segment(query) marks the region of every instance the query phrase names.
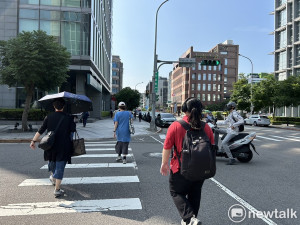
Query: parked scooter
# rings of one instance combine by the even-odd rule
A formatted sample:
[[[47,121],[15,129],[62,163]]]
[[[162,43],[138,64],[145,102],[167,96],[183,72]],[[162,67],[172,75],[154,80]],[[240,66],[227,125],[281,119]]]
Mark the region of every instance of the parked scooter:
[[[253,157],[253,151],[257,154],[259,155],[256,150],[255,147],[252,142],[255,138],[257,133],[253,132],[251,133],[240,133],[229,141],[229,147],[233,157],[240,161],[241,162],[246,163],[250,161]],[[211,128],[213,131],[215,135],[215,130],[220,129],[216,124],[216,120],[215,119],[214,123],[208,122],[208,124]],[[228,158],[225,152],[221,149],[219,150],[221,151],[217,151],[216,154],[217,157],[224,157]],[[225,138],[226,134],[224,134],[221,139],[222,140]]]

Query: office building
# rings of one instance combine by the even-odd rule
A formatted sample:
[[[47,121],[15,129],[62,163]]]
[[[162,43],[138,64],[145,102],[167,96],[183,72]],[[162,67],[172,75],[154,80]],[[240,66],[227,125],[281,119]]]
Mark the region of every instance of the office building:
[[[112,0],[11,0],[0,0],[0,40],[7,40],[14,37],[19,33],[23,31],[43,30],[48,34],[54,36],[59,43],[66,47],[72,55],[68,81],[57,90],[53,90],[53,92],[62,91],[68,91],[74,93],[87,95],[93,102],[93,111],[90,116],[97,118],[101,118],[101,111],[109,111],[110,107],[111,77],[111,66],[112,62],[111,49],[111,36]],[[23,106],[25,100],[24,89],[21,87],[8,88],[3,84],[0,88],[0,107],[4,108],[18,108]],[[39,99],[38,93],[34,100]]]
[[[123,87],[123,64],[119,56],[113,55],[112,58],[112,94],[115,94],[119,92]]]
[[[274,73],[277,80],[281,81],[286,79],[290,76],[300,76],[300,0],[275,0],[275,10],[270,14],[274,15],[274,22],[275,30],[270,34],[274,34],[274,44],[275,48],[273,53],[275,57],[274,58]],[[296,107],[282,108],[276,110],[276,115],[285,116],[300,116],[300,106]]]
[[[158,81],[158,86],[156,96],[156,101],[155,106],[156,104],[156,109],[162,110],[167,108],[168,107],[167,102],[168,104],[168,88],[169,84],[168,78],[159,76]],[[146,90],[150,91],[148,92],[151,93],[152,93],[152,81],[150,81],[146,86]],[[150,94],[149,97],[150,107],[152,107],[152,94]]]
[[[189,97],[195,97],[201,100],[204,105],[216,104],[230,98],[231,92],[233,85],[238,80],[238,60],[239,46],[233,44],[233,41],[228,40],[223,43],[218,44],[209,51],[207,52],[202,52],[194,51],[193,47],[190,47],[180,58],[196,58],[196,65],[193,67],[179,67],[179,63],[174,65],[171,77],[171,91],[172,111],[175,112],[180,109],[183,102]],[[219,60],[220,64],[217,66],[201,65],[201,60]]]

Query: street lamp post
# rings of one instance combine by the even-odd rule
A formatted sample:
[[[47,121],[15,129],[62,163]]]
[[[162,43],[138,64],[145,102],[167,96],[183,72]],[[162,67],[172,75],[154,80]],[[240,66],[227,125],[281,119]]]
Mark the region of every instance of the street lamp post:
[[[138,85],[144,83],[142,82],[138,83],[135,85],[135,91],[137,86]]]
[[[155,76],[158,70],[157,67],[157,56],[156,52],[157,38],[157,19],[159,10],[163,4],[170,0],[165,0],[165,1],[161,3],[157,10],[156,14],[155,27],[155,35],[154,52],[154,65],[152,81],[152,113],[152,118],[150,124],[150,130],[155,131],[156,127],[155,126],[155,106],[156,100],[155,83]]]
[[[251,59],[243,55],[239,54],[238,55],[247,59],[250,61],[252,69],[251,70],[251,88],[250,90],[251,94],[250,92],[251,98],[250,100],[251,106],[250,108],[251,114],[252,115],[254,107],[252,97],[253,99],[253,84],[252,80],[253,76],[253,64]]]

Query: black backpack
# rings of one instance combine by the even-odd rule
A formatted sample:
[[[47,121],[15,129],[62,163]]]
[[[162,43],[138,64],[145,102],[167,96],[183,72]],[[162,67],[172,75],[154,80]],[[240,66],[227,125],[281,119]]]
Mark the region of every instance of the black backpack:
[[[242,125],[239,125],[239,132],[245,131],[244,130],[244,124],[240,124]],[[235,122],[239,121],[235,119],[232,113],[232,117]]]
[[[183,128],[187,131],[183,140],[183,143],[181,155],[177,153],[176,145],[174,150],[176,151],[180,167],[180,171],[181,175],[185,177],[188,180],[192,181],[196,181],[210,178],[214,176],[216,172],[216,154],[212,147],[211,143],[209,139],[204,130],[205,123],[201,121],[201,130],[191,129],[190,125],[183,120],[179,120],[179,122]],[[182,161],[179,159],[182,158]]]

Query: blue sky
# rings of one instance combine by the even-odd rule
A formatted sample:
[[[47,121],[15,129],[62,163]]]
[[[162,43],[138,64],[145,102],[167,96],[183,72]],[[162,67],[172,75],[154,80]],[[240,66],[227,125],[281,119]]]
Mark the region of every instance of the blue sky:
[[[273,72],[274,68],[274,56],[268,54],[274,50],[274,36],[268,34],[274,30],[274,16],[268,14],[274,10],[274,0],[170,0],[161,7],[158,17],[157,50],[158,58],[162,60],[177,60],[192,45],[195,51],[208,51],[217,44],[229,40],[233,40],[234,44],[238,44],[240,48],[240,54],[244,55],[250,58],[254,65],[254,73],[267,72]],[[113,54],[120,56],[124,66],[124,78],[123,87],[129,86],[134,89],[136,84],[143,82],[137,86],[137,90],[144,93],[146,85],[151,79],[153,72],[155,18],[156,10],[164,0],[113,0]],[[251,73],[251,64],[246,58],[239,58],[239,72]],[[167,78],[169,73],[172,69],[172,65],[165,65],[161,67],[159,75]]]

